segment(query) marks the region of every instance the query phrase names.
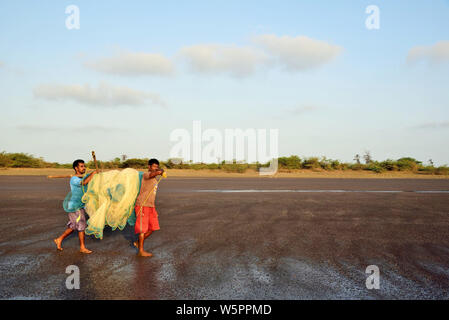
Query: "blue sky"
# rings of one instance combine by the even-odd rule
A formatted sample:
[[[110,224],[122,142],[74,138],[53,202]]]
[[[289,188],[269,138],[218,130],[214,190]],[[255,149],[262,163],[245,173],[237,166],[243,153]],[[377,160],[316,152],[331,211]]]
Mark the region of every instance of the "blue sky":
[[[192,120],[201,120],[203,128],[279,129],[279,155],[322,156],[348,161],[368,149],[376,160],[412,156],[426,163],[431,157],[437,165],[449,164],[449,52],[449,1],[354,1],[59,1],[3,1],[0,5],[0,68],[1,120],[0,149],[9,152],[25,152],[44,157],[48,161],[70,162],[77,158],[89,159],[90,150],[95,150],[99,159],[109,160],[117,156],[168,158],[172,144],[169,140],[170,132],[178,127],[192,130]],[[65,8],[73,3],[80,9],[80,30],[67,30]],[[364,26],[368,15],[365,10],[368,5],[378,5],[380,12],[380,30],[369,30]],[[204,50],[217,50],[226,58],[210,61],[203,57]],[[143,64],[156,60],[162,62],[145,69]],[[125,57],[140,56],[136,66]],[[160,65],[166,65],[171,71],[159,71]],[[146,72],[136,73],[141,63]],[[103,96],[104,88],[111,96]],[[249,64],[255,68],[244,71]],[[232,54],[225,48],[233,48]]]

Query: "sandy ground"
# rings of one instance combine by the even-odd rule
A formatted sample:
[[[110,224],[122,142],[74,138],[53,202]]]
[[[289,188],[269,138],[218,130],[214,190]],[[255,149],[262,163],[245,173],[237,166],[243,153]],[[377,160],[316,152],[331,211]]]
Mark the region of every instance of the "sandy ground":
[[[377,179],[340,179],[168,178],[160,184],[157,201],[161,230],[154,233],[146,242],[146,249],[155,255],[151,258],[138,258],[130,242],[134,239],[133,228],[127,227],[122,231],[106,229],[103,241],[87,237],[87,246],[95,252],[90,255],[79,254],[77,236],[71,236],[63,243],[65,250],[58,253],[52,240],[64,230],[68,215],[61,208],[63,199],[69,189],[68,179],[50,179],[40,176],[0,176],[0,298],[7,299],[449,299],[449,193],[418,193],[414,191],[449,191],[449,180]],[[66,290],[66,268],[71,264],[80,268],[81,290]],[[380,290],[368,290],[365,285],[366,277],[365,270],[368,265],[377,265],[380,270]],[[247,190],[247,192],[220,192],[220,190]],[[311,190],[307,192],[285,192],[281,190]],[[354,192],[312,192],[339,190]],[[362,192],[358,191],[403,191],[399,192]],[[272,192],[256,192],[262,189]]]
[[[449,175],[432,175],[420,173],[404,172],[390,172],[378,173],[362,170],[358,171],[348,170],[344,171],[338,170],[330,171],[320,170],[322,171],[306,170],[281,170],[272,176],[260,176],[258,172],[250,170],[244,173],[234,173],[221,170],[204,170],[182,169],[168,169],[167,174],[171,177],[197,177],[222,178],[226,177],[239,178],[323,178],[335,178],[366,179],[370,178],[377,179],[449,179]],[[55,169],[49,168],[45,169],[37,168],[0,168],[0,176],[35,175],[40,176],[65,175],[69,175],[73,174],[73,170],[69,169]]]

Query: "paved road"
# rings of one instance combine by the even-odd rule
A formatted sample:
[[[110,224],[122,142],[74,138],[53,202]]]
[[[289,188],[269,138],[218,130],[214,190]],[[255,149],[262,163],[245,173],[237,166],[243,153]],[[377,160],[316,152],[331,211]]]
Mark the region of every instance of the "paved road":
[[[0,176],[0,298],[7,299],[314,299],[449,299],[449,194],[440,191],[449,191],[449,180],[299,179],[242,178],[238,179],[169,178],[160,184],[157,202],[161,228],[147,240],[146,249],[155,255],[151,259],[138,258],[131,242],[134,236],[132,228],[128,227],[121,231],[106,229],[103,241],[87,237],[87,246],[95,252],[89,256],[78,253],[78,241],[75,235],[65,240],[63,253],[56,250],[52,240],[63,231],[67,217],[60,206],[69,188],[67,179],[50,180],[43,177],[18,177]],[[78,265],[81,275],[81,290],[67,290],[65,268],[70,265]],[[368,265],[377,265],[380,270],[380,290],[368,290],[365,285],[366,277],[365,270]],[[255,192],[251,190],[277,190],[277,192]],[[240,190],[246,192],[221,192],[224,190]],[[402,191],[398,192],[361,192],[357,191]],[[415,191],[439,191],[435,193],[420,193]],[[311,192],[287,192],[307,189]],[[335,192],[331,190],[352,191],[358,192]]]

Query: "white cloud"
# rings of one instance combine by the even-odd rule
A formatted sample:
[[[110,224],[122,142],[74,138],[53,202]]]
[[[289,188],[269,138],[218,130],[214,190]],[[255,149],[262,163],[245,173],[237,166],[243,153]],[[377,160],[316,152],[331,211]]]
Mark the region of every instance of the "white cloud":
[[[409,63],[415,63],[419,61],[427,61],[428,63],[435,64],[449,62],[449,41],[440,41],[435,44],[431,46],[417,46],[410,49],[408,54],[407,61]]]
[[[266,61],[266,57],[264,53],[256,49],[249,47],[239,47],[234,45],[206,44],[201,44],[180,48],[180,54],[187,59],[192,70],[196,72],[209,74],[214,73],[228,73],[236,77],[244,77],[253,73],[256,69],[258,65]]]
[[[331,61],[343,51],[343,48],[339,46],[330,44],[326,42],[309,38],[305,36],[299,36],[293,37],[285,35],[279,37],[273,34],[266,34],[253,37],[253,42],[261,46],[280,64],[288,71],[301,71],[314,68],[319,67]]]
[[[128,76],[157,75],[171,75],[174,71],[174,67],[172,61],[160,54],[146,53],[122,53],[114,57],[103,58],[93,61],[86,62],[83,64],[87,67],[100,72]]]
[[[331,61],[343,51],[342,47],[322,41],[309,38],[305,36],[277,36],[273,34],[264,34],[252,38],[252,45],[240,46],[233,44],[198,44],[179,48],[178,55],[185,59],[192,71],[203,74],[229,74],[235,77],[245,77],[251,75],[261,66],[269,66],[277,62],[288,71],[301,71],[319,67]],[[129,76],[154,75],[170,75],[174,73],[175,68],[172,61],[160,54],[138,52],[138,53],[125,52],[112,57],[107,57],[85,62],[84,65],[89,68],[104,73]]]
[[[54,84],[40,85],[35,88],[33,92],[35,97],[55,101],[74,101],[86,105],[97,107],[115,107],[123,105],[134,106],[141,106],[145,105],[149,102],[158,105],[165,106],[165,104],[160,98],[158,94],[144,92],[131,89],[127,87],[119,87],[110,85],[106,83],[100,83],[97,88],[91,88],[88,84],[80,85],[76,84],[72,85],[56,85]]]

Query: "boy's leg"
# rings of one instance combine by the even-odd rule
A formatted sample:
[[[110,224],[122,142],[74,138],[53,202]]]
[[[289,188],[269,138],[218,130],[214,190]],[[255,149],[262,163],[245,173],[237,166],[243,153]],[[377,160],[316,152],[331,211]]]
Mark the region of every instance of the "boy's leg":
[[[145,239],[149,237],[152,233],[154,229],[153,223],[151,218],[155,215],[155,209],[146,207],[140,208],[142,207],[135,207],[137,217],[135,227],[135,231],[138,236],[138,241],[134,242],[134,244],[138,249],[138,256],[151,257],[152,254],[144,250],[144,243]]]
[[[144,234],[144,239],[148,238],[152,233],[154,231],[151,230],[147,232]]]
[[[61,246],[62,242],[67,236],[73,232],[73,229],[69,228],[67,228],[61,236],[55,239],[54,240],[55,244],[57,245],[57,249],[62,251],[63,250]]]
[[[139,233],[138,246],[139,250],[138,255],[140,256],[147,257],[151,257],[152,255],[151,253],[144,251],[144,242],[145,238],[147,238],[151,232],[150,230],[149,232],[145,233]]]
[[[85,232],[83,231],[79,231],[78,233],[80,244],[80,252],[83,253],[92,253],[92,251],[87,249],[85,246],[84,239],[85,241]]]
[[[153,231],[151,230],[145,233],[144,234],[144,240],[145,240],[151,235]],[[138,240],[133,243],[136,248],[139,248],[139,240]]]

